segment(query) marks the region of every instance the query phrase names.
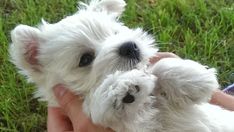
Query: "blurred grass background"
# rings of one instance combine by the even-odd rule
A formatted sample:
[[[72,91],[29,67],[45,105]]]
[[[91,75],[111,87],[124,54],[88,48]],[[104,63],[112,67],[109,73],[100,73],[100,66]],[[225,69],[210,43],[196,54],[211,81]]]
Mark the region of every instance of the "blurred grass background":
[[[218,75],[220,84],[224,87],[234,82],[234,0],[126,0],[128,5],[122,19],[126,25],[133,28],[136,27],[142,27],[147,31],[155,36],[161,51],[168,51],[173,52],[184,58],[193,59],[209,66],[217,68],[219,74]],[[18,74],[14,66],[9,61],[8,47],[10,42],[10,32],[17,24],[25,24],[35,26],[40,22],[42,18],[51,23],[57,22],[65,16],[70,15],[76,12],[77,0],[51,0],[47,1],[43,0],[0,0],[0,131],[12,131],[29,132],[42,131],[46,130],[46,105],[32,98],[35,88],[33,84],[28,84],[25,80],[25,78]]]

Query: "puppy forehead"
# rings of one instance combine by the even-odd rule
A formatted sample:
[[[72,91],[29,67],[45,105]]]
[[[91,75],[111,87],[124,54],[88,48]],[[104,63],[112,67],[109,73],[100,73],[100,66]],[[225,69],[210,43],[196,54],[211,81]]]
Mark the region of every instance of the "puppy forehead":
[[[122,27],[123,27],[123,24],[111,18],[107,15],[102,13],[97,12],[93,12],[83,11],[78,13],[71,16],[69,16],[63,19],[59,22],[54,24],[45,24],[41,26],[41,28],[44,32],[45,34],[45,38],[54,39],[62,38],[63,42],[72,43],[79,43],[79,46],[88,47],[97,48],[94,46],[96,46],[104,41],[104,40]]]
[[[121,23],[118,22],[107,15],[103,13],[98,12],[94,12],[82,11],[82,12],[75,14],[71,16],[67,17],[60,22],[61,25],[66,26],[72,28],[69,30],[83,31],[84,33],[88,32],[97,33],[102,33],[103,35],[121,26]]]

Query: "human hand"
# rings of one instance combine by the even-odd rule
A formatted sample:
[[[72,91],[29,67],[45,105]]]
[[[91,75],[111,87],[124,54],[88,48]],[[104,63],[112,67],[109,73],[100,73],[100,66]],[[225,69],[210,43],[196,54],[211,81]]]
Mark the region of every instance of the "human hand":
[[[48,113],[47,126],[48,132],[63,132],[67,131],[80,132],[113,132],[112,130],[108,128],[104,128],[100,126],[93,124],[89,118],[83,113],[82,108],[82,100],[79,96],[75,95],[70,91],[67,89],[62,85],[56,85],[54,88],[54,93],[60,106],[61,107],[48,107]]]
[[[234,96],[229,95],[220,90],[216,90],[213,94],[212,99],[211,97],[210,103],[213,104],[218,105],[224,108],[229,110],[234,111]]]
[[[154,64],[160,60],[164,58],[181,58],[175,54],[171,52],[159,52],[154,56],[149,59],[151,60],[149,60],[151,64]]]

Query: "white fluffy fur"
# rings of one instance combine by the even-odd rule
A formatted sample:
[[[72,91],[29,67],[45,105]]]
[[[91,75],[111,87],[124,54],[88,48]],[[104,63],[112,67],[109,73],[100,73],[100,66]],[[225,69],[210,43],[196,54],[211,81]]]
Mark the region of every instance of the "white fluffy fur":
[[[233,123],[234,119],[234,112],[229,111],[208,103],[213,91],[219,87],[216,77],[216,71],[213,69],[209,69],[194,61],[175,58],[166,58],[168,59],[163,59],[155,64],[147,73],[141,70],[133,70],[122,73],[117,72],[117,73],[109,75],[95,91],[89,107],[90,118],[96,123],[108,127],[108,126],[117,131],[132,132],[138,131],[151,132],[234,132],[234,127]],[[121,99],[136,85],[140,86],[140,90],[138,93],[134,92],[132,94],[137,100],[130,104],[122,103]],[[119,107],[114,107],[113,104],[118,104]]]
[[[207,102],[211,96],[212,92],[219,87],[215,74],[215,70],[206,68],[200,64],[190,60],[174,59],[163,59],[150,68],[146,72],[143,70],[147,64],[149,57],[155,54],[157,50],[154,46],[154,39],[140,28],[130,29],[118,20],[126,5],[123,0],[93,0],[88,4],[81,3],[77,13],[67,17],[55,24],[50,24],[43,21],[39,27],[32,27],[24,25],[17,26],[12,32],[12,43],[10,49],[10,53],[14,64],[19,68],[21,73],[28,77],[29,81],[33,82],[39,87],[35,95],[50,105],[57,105],[56,101],[52,92],[52,87],[58,83],[62,83],[68,86],[72,91],[83,95],[85,99],[84,108],[85,113],[91,118],[93,122],[123,132],[134,131],[180,132],[234,132],[234,113],[209,104]],[[134,42],[140,50],[140,56],[141,60],[137,63],[120,56],[118,52],[119,47],[124,43],[129,41]],[[91,65],[84,67],[78,67],[82,54],[91,52],[96,56]],[[128,104],[121,102],[128,92],[135,97],[135,101]],[[35,58],[38,63],[30,63],[28,58]],[[30,47],[31,45],[36,46],[37,55],[33,56],[35,50]],[[138,92],[136,85],[140,89]]]

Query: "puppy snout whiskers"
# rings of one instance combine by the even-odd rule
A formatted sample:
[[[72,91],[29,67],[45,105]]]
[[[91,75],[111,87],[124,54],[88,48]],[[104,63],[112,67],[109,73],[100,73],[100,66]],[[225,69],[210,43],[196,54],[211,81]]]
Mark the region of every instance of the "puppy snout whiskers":
[[[122,44],[119,48],[119,55],[126,58],[137,60],[139,61],[140,59],[140,50],[136,44],[136,43],[129,41],[130,42],[126,42]]]

